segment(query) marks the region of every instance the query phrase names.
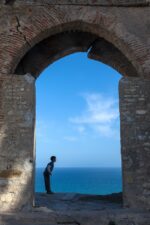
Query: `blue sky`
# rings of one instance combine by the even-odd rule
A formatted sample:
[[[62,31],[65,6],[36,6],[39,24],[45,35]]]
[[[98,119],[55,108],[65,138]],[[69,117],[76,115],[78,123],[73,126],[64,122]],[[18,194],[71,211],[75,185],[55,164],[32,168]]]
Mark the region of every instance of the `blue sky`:
[[[118,93],[118,83],[121,75],[110,67],[97,61],[88,59],[86,53],[75,53],[57,61],[45,69],[36,81],[36,167],[43,167],[48,163],[50,155],[56,155],[57,157],[56,167],[121,167],[120,150],[120,131],[119,116]]]

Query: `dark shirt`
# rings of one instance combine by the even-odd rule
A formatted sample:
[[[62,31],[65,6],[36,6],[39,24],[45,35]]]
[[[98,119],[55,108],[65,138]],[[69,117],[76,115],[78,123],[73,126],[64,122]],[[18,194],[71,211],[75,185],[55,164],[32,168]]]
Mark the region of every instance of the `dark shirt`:
[[[52,172],[54,167],[54,162],[50,161],[52,162],[48,163],[44,171],[45,174],[50,175],[51,175]]]

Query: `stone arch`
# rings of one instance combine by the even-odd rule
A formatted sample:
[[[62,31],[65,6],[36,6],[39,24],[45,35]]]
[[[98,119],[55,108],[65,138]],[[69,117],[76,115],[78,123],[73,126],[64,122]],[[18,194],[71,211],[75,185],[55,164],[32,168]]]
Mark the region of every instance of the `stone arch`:
[[[23,16],[16,12],[15,18],[10,16],[10,20],[14,18],[15,22],[11,28],[13,35],[8,36],[7,32],[4,27],[4,44],[7,40],[7,52],[2,47],[1,55],[2,63],[1,61],[2,66],[0,70],[5,74],[10,74],[14,73],[15,69],[21,60],[30,49],[43,40],[53,35],[69,31],[77,31],[90,33],[104,39],[110,43],[120,51],[124,55],[137,71],[140,77],[147,74],[142,72],[144,71],[146,59],[150,56],[147,53],[147,49],[143,42],[137,37],[129,31],[127,27],[125,27],[122,21],[119,21],[120,18],[116,18],[111,11],[107,10],[98,10],[96,11],[92,9],[79,7],[73,11],[71,7],[71,12],[67,12],[70,10],[70,6],[66,7],[62,10],[61,7],[54,7],[50,6],[47,8],[41,7],[37,7],[35,11],[29,5],[25,10],[25,12]],[[3,63],[4,57],[7,58],[7,62]],[[5,35],[7,36],[5,41]],[[25,16],[26,14],[29,16]],[[145,59],[143,62],[143,58]]]
[[[125,76],[138,76],[137,72],[132,64],[117,48],[107,41],[101,38],[94,34],[83,32],[77,30],[75,31],[68,31],[54,35],[42,41],[34,46],[23,58],[18,65],[15,71],[15,74],[22,74],[31,73],[35,77],[39,76],[40,72],[46,67],[50,64],[63,57],[69,54],[80,51],[87,52],[87,56],[92,59],[95,59],[103,62],[111,66]]]
[[[21,76],[17,75],[32,72],[35,77],[40,73],[40,69],[44,68],[50,60],[46,60],[46,64],[42,63],[42,68],[33,68],[33,65],[28,64],[33,54],[35,56],[38,51],[39,60],[41,56],[39,53],[40,46],[45,42],[49,45],[53,41],[59,43],[59,36],[73,40],[70,46],[66,45],[62,52],[57,49],[61,56],[57,57],[55,51],[51,58],[52,62],[58,58],[70,53],[77,51],[87,51],[90,58],[100,60],[110,65],[121,72],[125,77],[120,82],[120,99],[122,150],[124,188],[124,205],[133,208],[150,208],[149,196],[147,197],[150,182],[148,174],[150,157],[148,149],[149,147],[149,98],[150,94],[149,71],[150,52],[148,48],[148,26],[149,10],[141,8],[133,12],[133,8],[103,7],[90,5],[68,4],[63,5],[59,4],[37,4],[35,1],[30,3],[22,3],[11,5],[2,6],[1,14],[3,23],[2,23],[0,35],[1,40],[0,53],[1,105],[0,123],[2,124],[0,140],[2,149],[0,168],[0,177],[3,179],[1,185],[2,189],[1,198],[3,210],[7,210],[10,205],[16,209],[28,206],[31,206],[33,196],[32,189],[33,176],[32,175],[22,183],[20,176],[25,178],[28,171],[23,171],[21,166],[13,159],[19,155],[22,164],[29,167],[29,172],[32,172],[34,165],[34,160],[32,152],[33,148],[35,114],[34,113],[34,78],[28,74]],[[144,23],[139,23],[138,17],[143,16],[144,12]],[[18,188],[11,194],[14,185]],[[11,150],[11,156],[9,159],[7,153]],[[23,186],[24,191],[20,191],[19,186]],[[49,54],[47,50],[43,55]],[[21,68],[25,63],[25,69]],[[15,153],[15,147],[19,153]],[[18,201],[18,194],[21,199]],[[13,181],[9,182],[14,177]]]

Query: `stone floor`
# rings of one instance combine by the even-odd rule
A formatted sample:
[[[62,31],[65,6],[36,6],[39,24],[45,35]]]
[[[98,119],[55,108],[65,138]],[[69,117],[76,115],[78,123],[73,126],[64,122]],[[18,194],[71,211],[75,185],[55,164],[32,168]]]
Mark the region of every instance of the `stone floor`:
[[[50,195],[49,195],[42,193],[37,193],[36,196],[36,209],[39,210],[45,210],[48,212],[73,212],[78,211],[82,212],[93,211],[99,211],[109,209],[121,209],[122,207],[122,198],[121,193],[103,196],[101,195],[86,195],[71,193],[66,193],[68,194],[62,193],[57,193]]]
[[[36,204],[34,208],[28,212],[10,213],[0,214],[0,225],[62,225],[150,225],[150,216],[149,212],[145,212],[137,210],[123,209],[122,204],[121,198],[121,194],[115,194],[106,196],[94,195],[69,194],[61,193],[56,193],[52,195],[48,195],[43,193],[36,193]]]

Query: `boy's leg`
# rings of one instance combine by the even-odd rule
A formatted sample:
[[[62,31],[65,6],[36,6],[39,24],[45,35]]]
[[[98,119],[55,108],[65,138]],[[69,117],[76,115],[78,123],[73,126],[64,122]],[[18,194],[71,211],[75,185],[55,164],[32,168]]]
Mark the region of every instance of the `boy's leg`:
[[[51,187],[51,177],[49,175],[49,192],[51,192],[52,194]]]
[[[48,193],[50,190],[49,177],[49,175],[43,174],[44,176],[45,189]]]
[[[50,192],[50,176],[48,176],[50,175],[46,176],[46,187],[47,193]]]

